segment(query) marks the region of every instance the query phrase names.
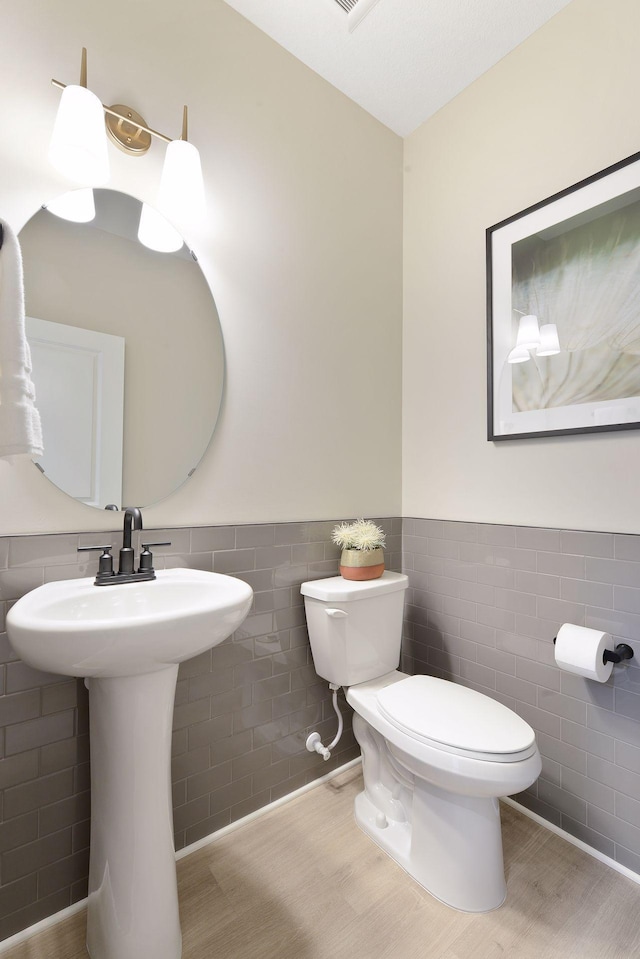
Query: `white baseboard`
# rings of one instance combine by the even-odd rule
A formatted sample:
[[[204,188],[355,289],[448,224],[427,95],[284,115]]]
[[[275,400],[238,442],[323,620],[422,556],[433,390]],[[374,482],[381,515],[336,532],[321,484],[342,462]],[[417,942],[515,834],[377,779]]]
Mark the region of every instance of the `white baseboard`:
[[[596,859],[602,862],[615,871],[640,885],[640,875],[597,850],[529,809],[523,805],[510,798],[505,797],[501,801],[511,806],[524,815]]]
[[[29,938],[61,922],[83,910],[86,906],[87,899],[83,899],[74,904],[55,913],[0,942],[0,954],[4,953]]]
[[[336,777],[354,766],[361,764],[361,756],[333,770],[329,773],[282,797],[262,807],[225,827],[183,848],[176,853],[176,859],[179,860],[239,829],[272,811]]]
[[[333,770],[329,773],[317,779],[244,817],[190,845],[183,848],[176,853],[177,861],[216,841],[247,824],[338,776],[349,769],[361,763],[361,758],[357,758]],[[15,946],[76,914],[86,907],[88,900],[84,899],[36,923],[0,942],[0,954],[4,953]]]
[[[357,758],[296,790],[180,850],[176,854],[176,861],[183,858],[237,830],[319,786],[361,763],[361,758]],[[602,853],[510,798],[504,798],[503,801],[537,823],[634,882],[640,885],[640,875]],[[19,932],[0,943],[0,955],[29,938],[76,914],[86,907],[87,900],[84,899],[60,911]]]

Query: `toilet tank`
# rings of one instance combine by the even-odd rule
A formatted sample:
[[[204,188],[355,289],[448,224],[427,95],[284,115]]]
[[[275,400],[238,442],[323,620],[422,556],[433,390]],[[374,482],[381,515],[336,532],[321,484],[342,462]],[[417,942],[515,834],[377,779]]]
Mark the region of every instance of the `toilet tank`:
[[[350,581],[339,576],[303,583],[300,590],[304,598],[308,630],[315,670],[319,676],[336,685],[347,686],[365,682],[383,675],[398,668],[401,645],[404,596],[408,583],[408,576],[386,570],[380,578],[368,581]]]

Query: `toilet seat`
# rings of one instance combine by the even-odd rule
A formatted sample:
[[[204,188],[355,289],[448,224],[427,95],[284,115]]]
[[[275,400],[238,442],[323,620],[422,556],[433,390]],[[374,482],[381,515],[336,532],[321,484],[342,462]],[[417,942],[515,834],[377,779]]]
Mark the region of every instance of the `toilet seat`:
[[[377,705],[382,716],[395,727],[411,738],[440,750],[473,759],[505,763],[523,761],[537,750],[534,730],[520,717],[501,703],[466,687],[425,675],[413,675],[387,685],[377,691]]]
[[[395,758],[413,774],[433,784],[457,794],[472,796],[498,797],[512,795],[527,789],[540,773],[540,756],[535,740],[521,751],[501,754],[475,751],[438,742],[423,735],[419,737],[390,719],[382,711],[378,697],[385,688],[397,685],[401,687],[400,696],[405,688],[402,684],[411,677],[398,671],[393,671],[377,679],[348,687],[346,691],[347,701],[370,726],[386,740],[387,746]],[[455,696],[455,684],[447,682],[445,688]]]

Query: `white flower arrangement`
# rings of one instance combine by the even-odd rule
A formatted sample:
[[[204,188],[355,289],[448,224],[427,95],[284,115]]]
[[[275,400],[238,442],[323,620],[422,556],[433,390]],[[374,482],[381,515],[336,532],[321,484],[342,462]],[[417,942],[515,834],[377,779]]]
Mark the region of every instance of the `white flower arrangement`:
[[[350,524],[343,522],[336,526],[332,533],[332,542],[342,549],[354,549],[364,551],[368,551],[384,547],[386,538],[383,530],[371,521],[360,518]]]

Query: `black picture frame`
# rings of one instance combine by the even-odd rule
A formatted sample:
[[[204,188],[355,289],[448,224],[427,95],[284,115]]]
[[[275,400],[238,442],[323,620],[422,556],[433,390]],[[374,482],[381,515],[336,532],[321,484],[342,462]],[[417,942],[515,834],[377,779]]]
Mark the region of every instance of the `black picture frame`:
[[[640,428],[640,151],[486,229],[487,297],[487,405],[489,442]],[[538,317],[540,327],[556,328],[560,349],[554,356],[538,354],[535,347],[528,349],[529,360],[513,362],[522,315]]]

